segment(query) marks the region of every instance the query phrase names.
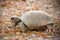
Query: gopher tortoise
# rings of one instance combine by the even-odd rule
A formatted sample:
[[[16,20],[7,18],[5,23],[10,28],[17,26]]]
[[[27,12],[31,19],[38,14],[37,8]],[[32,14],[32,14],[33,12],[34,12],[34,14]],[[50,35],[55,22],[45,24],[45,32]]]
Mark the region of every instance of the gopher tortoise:
[[[11,16],[11,20],[13,20],[14,21],[15,19],[15,26],[18,27],[21,31],[25,31],[27,29],[32,30],[36,29],[40,29],[41,27],[46,26],[50,24],[53,24],[53,21],[50,14],[49,14],[44,11],[29,11],[27,12],[22,14],[21,17],[14,17],[16,16],[12,17]]]

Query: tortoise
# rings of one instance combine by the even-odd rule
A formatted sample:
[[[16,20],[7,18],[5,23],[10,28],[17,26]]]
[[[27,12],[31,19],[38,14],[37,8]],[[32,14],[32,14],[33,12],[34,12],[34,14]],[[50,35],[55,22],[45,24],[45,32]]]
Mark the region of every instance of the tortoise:
[[[47,27],[47,25],[51,24],[52,26],[53,22],[53,19],[51,18],[52,16],[46,12],[44,11],[28,11],[24,13],[20,16],[22,17],[14,17],[16,16],[12,17],[11,16],[11,20],[13,20],[14,21],[15,19],[15,27],[17,27],[22,31],[26,31],[26,29],[32,30],[36,29],[40,29],[45,26]]]

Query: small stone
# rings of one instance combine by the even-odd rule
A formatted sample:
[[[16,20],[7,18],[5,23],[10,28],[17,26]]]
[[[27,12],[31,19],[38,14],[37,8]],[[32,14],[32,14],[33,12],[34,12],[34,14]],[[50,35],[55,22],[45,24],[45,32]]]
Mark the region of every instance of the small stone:
[[[33,34],[31,35],[34,37],[37,35]]]
[[[43,37],[39,37],[38,40],[43,40]]]
[[[4,37],[5,40],[6,40],[10,39],[8,37]]]

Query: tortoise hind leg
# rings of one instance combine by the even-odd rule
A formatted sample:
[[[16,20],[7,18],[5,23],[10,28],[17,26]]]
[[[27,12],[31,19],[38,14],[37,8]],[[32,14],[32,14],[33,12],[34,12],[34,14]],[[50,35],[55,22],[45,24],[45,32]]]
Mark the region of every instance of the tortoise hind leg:
[[[54,29],[53,28],[53,24],[49,24],[48,26],[47,24],[47,29],[46,33],[49,35],[52,35]]]

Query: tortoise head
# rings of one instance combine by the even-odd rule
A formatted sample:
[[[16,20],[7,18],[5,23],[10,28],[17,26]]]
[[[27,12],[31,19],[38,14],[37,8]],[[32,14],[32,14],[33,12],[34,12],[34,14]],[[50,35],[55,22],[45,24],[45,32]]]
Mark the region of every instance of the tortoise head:
[[[18,17],[11,17],[12,23],[15,23],[15,27],[18,23],[22,22],[20,18]]]

